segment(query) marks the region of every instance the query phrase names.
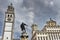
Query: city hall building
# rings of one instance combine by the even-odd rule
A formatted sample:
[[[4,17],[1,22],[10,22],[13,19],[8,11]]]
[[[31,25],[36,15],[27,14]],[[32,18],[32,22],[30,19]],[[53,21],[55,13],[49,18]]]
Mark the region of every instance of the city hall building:
[[[32,27],[32,36],[31,40],[60,40],[60,26],[58,25],[57,25],[56,21],[55,21],[50,18],[50,20],[46,22],[46,24],[42,30],[40,32],[38,29],[36,24],[33,24]]]

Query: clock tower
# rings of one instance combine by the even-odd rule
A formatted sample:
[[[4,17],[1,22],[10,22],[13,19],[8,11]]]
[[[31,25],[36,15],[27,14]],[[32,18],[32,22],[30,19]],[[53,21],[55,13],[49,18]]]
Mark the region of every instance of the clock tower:
[[[15,16],[14,11],[14,7],[12,6],[12,2],[8,7],[7,12],[5,12],[5,16],[4,25],[2,37],[2,40],[13,40],[13,32],[14,22]]]

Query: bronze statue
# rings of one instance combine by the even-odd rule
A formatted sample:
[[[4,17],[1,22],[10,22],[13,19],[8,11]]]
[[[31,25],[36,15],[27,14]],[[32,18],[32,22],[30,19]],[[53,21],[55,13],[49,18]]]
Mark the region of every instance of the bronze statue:
[[[20,24],[21,30],[26,32],[25,27],[26,26],[28,26],[26,24],[22,22],[21,26]]]

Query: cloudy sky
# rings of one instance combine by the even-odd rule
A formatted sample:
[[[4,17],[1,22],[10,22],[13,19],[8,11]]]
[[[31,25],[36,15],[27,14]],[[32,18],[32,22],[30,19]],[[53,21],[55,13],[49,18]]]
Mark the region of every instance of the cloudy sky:
[[[44,26],[46,23],[46,21],[50,19],[51,18],[56,21],[57,21],[58,24],[60,24],[60,0],[0,0],[0,36],[2,36],[3,26],[4,28],[3,24],[4,26],[4,19],[6,10],[9,4],[10,6],[10,2],[11,4],[12,2],[15,9],[15,19],[14,32],[14,38],[19,38],[19,37],[21,34],[20,24],[23,22],[27,24],[29,26],[27,27],[26,28],[28,34],[29,36],[29,40],[31,39],[31,35],[29,35],[30,34],[31,34],[32,29],[31,31],[31,26],[34,22],[35,23],[37,24],[39,29],[41,30]]]

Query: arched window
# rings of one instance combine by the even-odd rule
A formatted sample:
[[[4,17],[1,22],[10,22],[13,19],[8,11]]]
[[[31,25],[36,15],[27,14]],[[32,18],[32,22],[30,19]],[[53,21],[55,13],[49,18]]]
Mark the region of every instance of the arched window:
[[[8,37],[7,38],[8,40]]]
[[[8,16],[9,18],[9,13]]]
[[[9,16],[12,17],[12,15]]]
[[[38,40],[40,40],[40,37],[38,37]]]

